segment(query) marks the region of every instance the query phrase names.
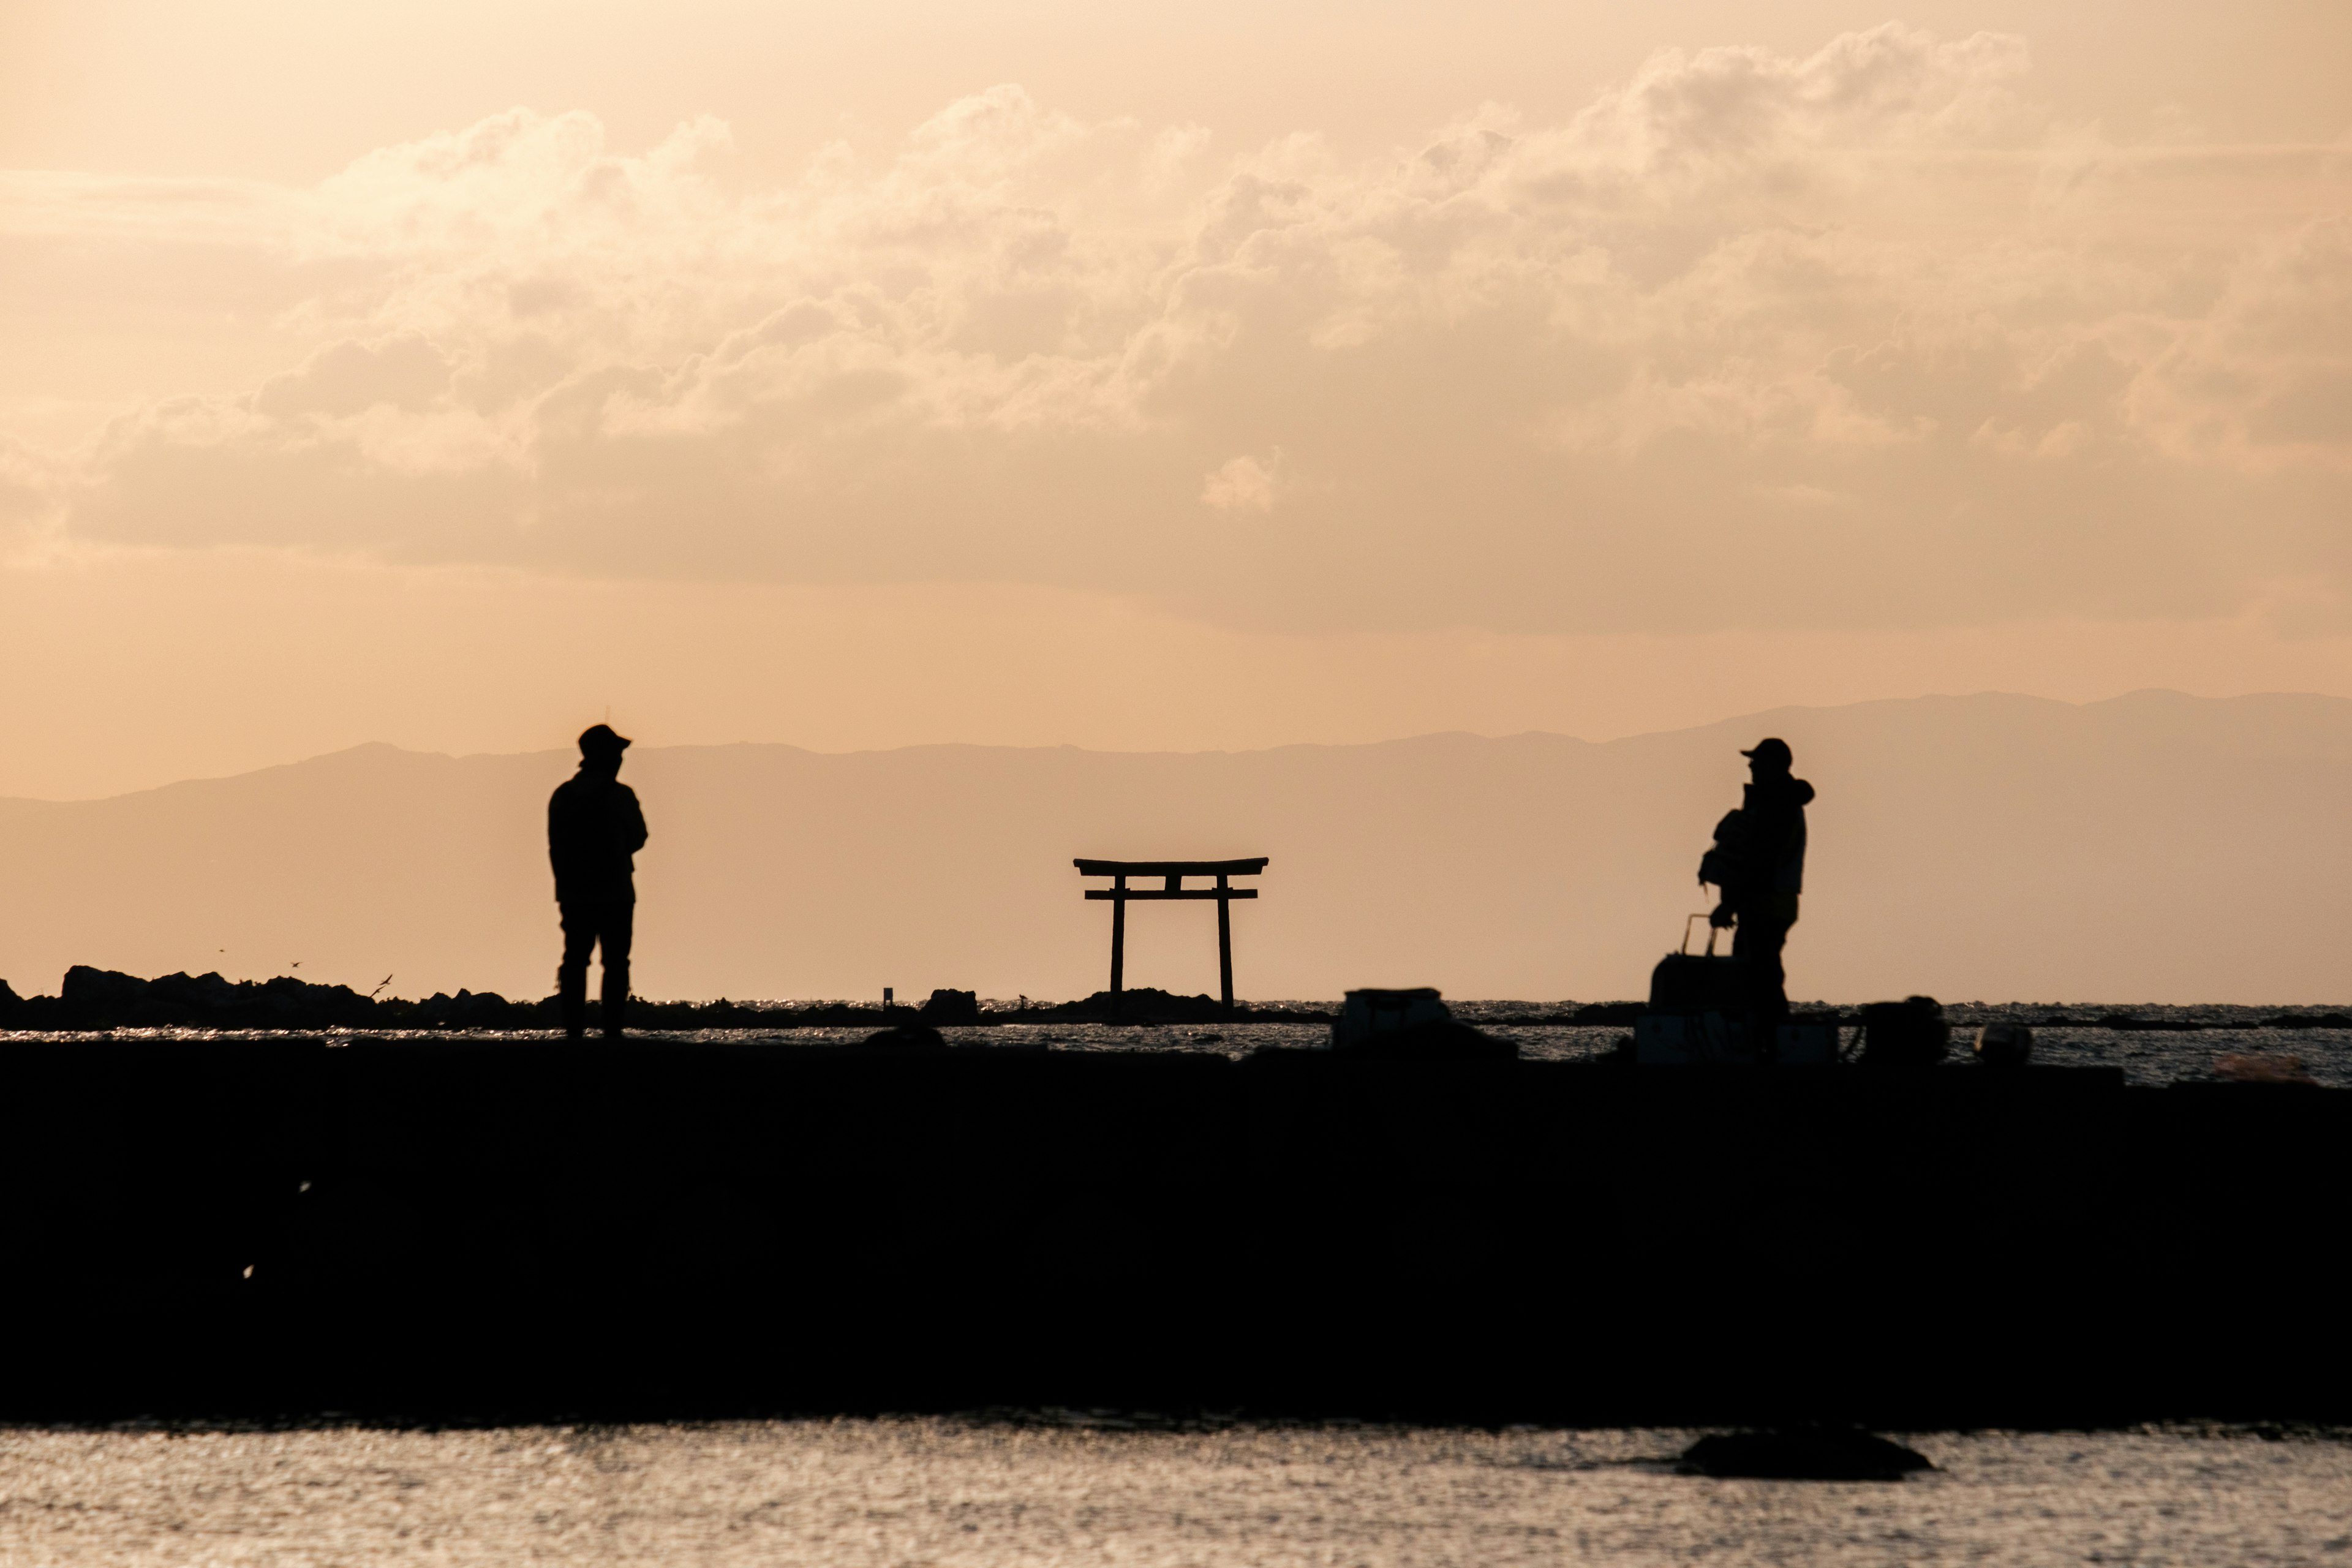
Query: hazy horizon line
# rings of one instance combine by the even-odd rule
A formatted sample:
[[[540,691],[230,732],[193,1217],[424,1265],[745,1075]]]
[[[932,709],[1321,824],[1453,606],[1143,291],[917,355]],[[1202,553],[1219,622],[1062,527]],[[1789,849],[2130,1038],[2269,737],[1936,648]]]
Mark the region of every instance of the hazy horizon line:
[[[1689,733],[1787,714],[1838,712],[1927,702],[2007,699],[2083,710],[2152,697],[2215,703],[2291,698],[2352,705],[2352,698],[2322,692],[2273,689],[2210,696],[2164,687],[2144,687],[2083,701],[1993,688],[1961,692],[1934,691],[1834,703],[1783,703],[1695,723],[1597,737],[1537,728],[1496,733],[1467,729],[1433,730],[1359,741],[1300,741],[1236,748],[1116,748],[1078,745],[1073,742],[1029,743],[970,741],[915,742],[898,745],[829,749],[777,740],[689,741],[661,744],[633,736],[632,742],[647,752],[758,747],[789,749],[814,756],[839,757],[882,755],[923,750],[1065,751],[1108,756],[1251,756],[1280,751],[1364,749],[1451,738],[1501,742],[1539,737],[1601,747],[1662,736]],[[83,805],[129,798],[187,785],[242,779],[370,750],[388,750],[409,755],[461,762],[486,758],[510,759],[569,753],[566,745],[494,751],[452,752],[372,740],[228,773],[195,774],[104,795],[68,796],[0,795],[0,802],[42,805]]]

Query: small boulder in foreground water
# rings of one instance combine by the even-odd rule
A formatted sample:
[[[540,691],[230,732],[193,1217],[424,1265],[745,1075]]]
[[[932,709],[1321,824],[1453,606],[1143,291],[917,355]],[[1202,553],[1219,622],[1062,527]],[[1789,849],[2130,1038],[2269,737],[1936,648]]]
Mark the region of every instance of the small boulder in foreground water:
[[[918,1021],[904,1023],[869,1035],[858,1043],[858,1048],[875,1050],[934,1050],[946,1048],[946,1041],[937,1029],[925,1023]]]
[[[1858,1429],[1822,1426],[1708,1435],[1692,1445],[1680,1456],[1679,1468],[1685,1473],[1715,1477],[1782,1479],[1893,1481],[1913,1471],[1935,1468],[1930,1460],[1906,1447]]]

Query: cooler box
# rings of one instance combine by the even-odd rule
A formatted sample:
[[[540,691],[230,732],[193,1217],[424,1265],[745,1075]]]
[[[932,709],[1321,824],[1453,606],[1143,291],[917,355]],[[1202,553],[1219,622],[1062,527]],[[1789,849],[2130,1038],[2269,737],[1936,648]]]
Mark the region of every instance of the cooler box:
[[[1682,949],[1663,958],[1653,971],[1648,1007],[1654,1013],[1664,1015],[1740,1014],[1748,1005],[1744,962],[1715,951],[1720,932],[1710,924],[1706,952],[1695,954],[1689,952],[1690,922],[1706,918],[1703,914],[1688,917]]]

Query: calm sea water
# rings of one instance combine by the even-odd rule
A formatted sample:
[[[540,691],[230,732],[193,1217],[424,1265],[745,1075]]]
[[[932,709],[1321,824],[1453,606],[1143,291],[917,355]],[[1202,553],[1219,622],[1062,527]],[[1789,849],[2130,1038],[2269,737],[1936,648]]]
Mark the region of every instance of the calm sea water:
[[[2305,1564],[2352,1560],[2352,1441],[2338,1434],[2197,1431],[1909,1436],[1938,1469],[1892,1484],[1719,1481],[1675,1474],[1671,1460],[1693,1434],[1669,1431],[1478,1431],[1329,1427],[1122,1430],[1096,1421],[895,1419],[471,1431],[0,1432],[0,1561],[12,1564],[726,1563],[859,1565],[1087,1563],[1287,1565],[1654,1563]]]

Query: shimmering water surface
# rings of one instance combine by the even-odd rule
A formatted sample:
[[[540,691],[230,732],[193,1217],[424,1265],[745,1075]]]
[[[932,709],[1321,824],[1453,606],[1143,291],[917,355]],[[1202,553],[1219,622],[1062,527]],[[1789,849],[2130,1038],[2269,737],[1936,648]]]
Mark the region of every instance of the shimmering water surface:
[[[13,1565],[486,1563],[1136,1564],[1991,1563],[2302,1564],[2352,1560],[2352,1445],[2339,1434],[2172,1431],[1909,1436],[1938,1469],[1889,1485],[1717,1480],[1674,1473],[1690,1433],[1414,1430],[1335,1427],[1123,1430],[1083,1418],[1027,1422],[898,1419],[471,1431],[0,1432],[0,1561]]]

